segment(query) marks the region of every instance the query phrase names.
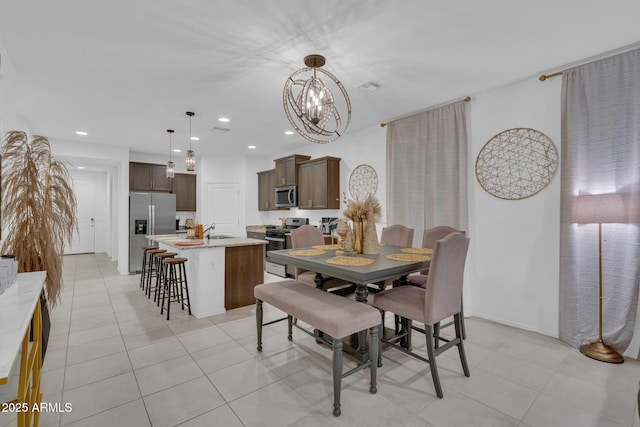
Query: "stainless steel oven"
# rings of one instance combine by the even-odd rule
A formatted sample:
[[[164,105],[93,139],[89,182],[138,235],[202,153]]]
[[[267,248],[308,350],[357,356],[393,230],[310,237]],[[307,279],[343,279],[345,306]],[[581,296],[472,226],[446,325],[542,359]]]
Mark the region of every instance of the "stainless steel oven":
[[[308,223],[308,218],[287,218],[284,228],[275,228],[266,230],[266,239],[268,243],[266,246],[266,258],[265,268],[267,272],[283,277],[287,277],[287,272],[286,265],[274,262],[269,259],[269,251],[288,249],[286,245],[286,234],[291,232],[292,230]]]

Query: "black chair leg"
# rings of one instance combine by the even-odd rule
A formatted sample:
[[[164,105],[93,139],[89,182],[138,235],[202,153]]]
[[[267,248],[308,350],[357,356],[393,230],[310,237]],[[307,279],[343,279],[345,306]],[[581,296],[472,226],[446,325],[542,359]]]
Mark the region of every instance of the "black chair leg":
[[[256,299],[256,316],[257,338],[257,351],[262,351],[262,337],[263,315],[263,304],[262,300]]]
[[[427,351],[430,368],[433,379],[436,394],[439,398],[443,398],[443,394],[441,384],[439,378],[436,361],[434,341],[433,333],[433,329],[432,325],[425,325],[425,331]]]
[[[470,373],[467,361],[463,343],[461,331],[463,330],[462,313],[454,315],[454,323],[456,332],[456,336],[459,340],[457,346],[461,362],[464,374],[466,377],[470,377]]]

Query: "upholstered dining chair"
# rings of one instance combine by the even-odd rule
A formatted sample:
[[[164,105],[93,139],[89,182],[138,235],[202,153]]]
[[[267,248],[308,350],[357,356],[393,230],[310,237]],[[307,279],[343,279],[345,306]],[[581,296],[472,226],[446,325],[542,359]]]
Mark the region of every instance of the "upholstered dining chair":
[[[313,272],[299,267],[295,267],[294,276],[296,281],[300,282],[309,286],[316,287],[326,290],[337,288],[343,288],[347,286],[351,287],[351,283],[347,281]],[[304,225],[291,231],[291,242],[293,248],[307,248],[319,245],[324,245],[324,237],[322,231],[317,227],[310,225]]]
[[[462,235],[466,235],[465,230],[458,230],[449,226],[437,226],[423,231],[422,247],[433,249],[437,241],[445,237],[451,233],[461,233]],[[420,274],[409,275],[407,278],[406,284],[416,286],[425,287],[427,282],[428,269],[420,271]],[[461,298],[461,310],[462,338],[466,340],[466,329],[464,321],[463,303]],[[452,326],[455,322],[451,322],[441,325],[436,325],[436,332],[439,333],[439,329],[445,327]]]
[[[413,239],[414,229],[398,224],[397,224],[382,228],[382,231],[380,241],[383,245],[397,246],[405,248],[411,247],[413,243]],[[395,280],[399,279],[398,277],[375,283],[379,290],[383,290],[388,286],[392,286]]]
[[[413,286],[399,286],[374,295],[373,306],[381,310],[384,332],[384,313],[388,311],[401,316],[401,332],[388,339],[382,336],[382,345],[395,347],[410,355],[430,364],[430,368],[437,396],[442,399],[443,394],[435,358],[452,347],[457,347],[464,375],[469,377],[470,375],[461,334],[461,308],[460,304],[463,286],[464,268],[470,240],[459,233],[452,233],[435,243],[428,279],[425,288]],[[411,350],[412,321],[422,322],[425,326],[422,331],[426,339],[427,359]],[[434,325],[451,316],[455,319],[455,337],[449,340],[441,337],[434,331]],[[445,344],[438,347],[434,344],[442,340]]]

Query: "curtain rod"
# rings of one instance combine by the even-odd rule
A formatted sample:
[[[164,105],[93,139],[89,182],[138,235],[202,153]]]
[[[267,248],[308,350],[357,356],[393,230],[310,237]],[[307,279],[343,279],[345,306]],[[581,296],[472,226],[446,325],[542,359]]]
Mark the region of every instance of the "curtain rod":
[[[621,54],[626,53],[639,48],[640,46],[640,41],[632,44],[628,45],[586,58],[563,66],[563,70],[555,72],[548,74],[543,74],[539,76],[539,81],[547,81],[545,80],[564,74],[562,73],[570,68],[572,68],[583,65],[600,60],[615,56]]]
[[[540,75],[539,79],[540,81],[544,81],[551,78],[558,76],[563,74],[563,71],[559,71],[550,74],[544,75],[545,74]]]
[[[464,100],[465,102],[469,102],[473,99],[472,98],[471,96],[467,96]],[[385,127],[387,124],[387,122],[384,122],[380,124],[381,127]],[[432,109],[438,108],[438,106],[434,106],[436,107],[428,108],[430,109],[426,110],[424,111],[428,111]],[[446,103],[448,104],[442,104],[441,106],[447,105],[450,103]],[[419,114],[417,113],[412,113],[411,115],[415,114]],[[398,120],[401,118],[398,118],[394,120]],[[456,101],[454,101],[450,102],[451,103]],[[404,116],[407,117],[409,116]]]

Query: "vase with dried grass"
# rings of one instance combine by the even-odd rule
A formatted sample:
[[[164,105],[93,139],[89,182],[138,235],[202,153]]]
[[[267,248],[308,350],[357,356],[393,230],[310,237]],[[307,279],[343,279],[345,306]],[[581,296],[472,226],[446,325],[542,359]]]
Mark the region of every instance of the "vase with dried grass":
[[[344,212],[344,216],[353,222],[354,244],[354,248],[357,252],[367,254],[379,254],[377,238],[377,234],[375,230],[375,224],[379,219],[381,208],[379,201],[372,195],[367,196],[364,200],[357,198],[351,199],[347,199],[343,192],[343,199],[347,206]],[[365,236],[368,227],[369,235]]]
[[[62,257],[66,241],[71,242],[73,231],[77,229],[76,200],[67,168],[63,163],[52,156],[49,141],[43,136],[33,136],[30,141],[25,132],[11,131],[6,134],[1,150],[2,228],[7,231],[0,249],[1,253],[15,255],[19,272],[47,271],[45,283],[46,299],[52,307],[59,302],[60,293],[63,287],[62,274]]]

